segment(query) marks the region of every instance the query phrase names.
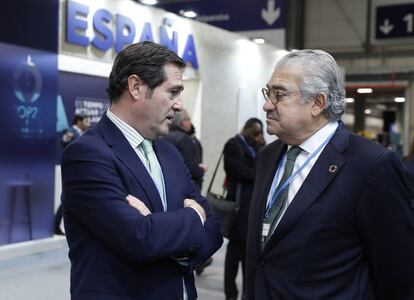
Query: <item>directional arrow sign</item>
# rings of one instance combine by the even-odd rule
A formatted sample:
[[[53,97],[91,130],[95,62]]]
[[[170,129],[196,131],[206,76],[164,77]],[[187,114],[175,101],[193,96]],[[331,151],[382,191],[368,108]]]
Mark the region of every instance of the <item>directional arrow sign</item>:
[[[280,8],[275,9],[275,0],[268,0],[267,3],[267,10],[263,9],[262,8],[261,15],[262,17],[269,26],[273,25],[275,22],[280,16]]]
[[[197,12],[198,16],[194,19],[219,27],[232,31],[266,30],[277,29],[282,29],[285,27],[286,9],[286,0],[199,0],[197,1],[175,2],[162,4],[158,4],[157,7],[161,7],[169,11],[179,14],[180,11],[191,10]]]
[[[379,27],[379,29],[384,35],[388,35],[392,30],[395,27],[391,24],[390,23],[388,19],[385,19],[384,24]]]
[[[376,40],[386,40],[397,39],[396,42],[400,41],[404,38],[414,38],[414,3],[406,3],[408,4],[403,4],[380,6],[376,6],[376,17],[375,36]]]

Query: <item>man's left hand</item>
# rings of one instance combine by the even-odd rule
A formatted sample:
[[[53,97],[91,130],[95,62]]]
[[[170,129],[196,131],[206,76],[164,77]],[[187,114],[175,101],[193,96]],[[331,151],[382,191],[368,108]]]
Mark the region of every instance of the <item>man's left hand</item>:
[[[151,214],[150,210],[149,210],[143,202],[137,198],[131,195],[127,195],[126,199],[129,205],[135,208],[144,216]]]

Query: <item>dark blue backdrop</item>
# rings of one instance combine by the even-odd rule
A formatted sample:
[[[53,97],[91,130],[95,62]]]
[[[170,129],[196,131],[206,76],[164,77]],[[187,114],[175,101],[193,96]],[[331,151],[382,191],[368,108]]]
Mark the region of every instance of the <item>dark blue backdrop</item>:
[[[40,238],[52,235],[54,200],[54,175],[55,165],[57,76],[57,55],[54,53],[0,43],[0,110],[1,114],[0,123],[1,132],[0,141],[0,245],[29,239],[30,217],[32,228],[32,239]]]
[[[88,116],[90,119],[92,125],[96,123],[109,106],[109,100],[106,91],[108,80],[107,78],[71,73],[66,72],[59,72],[59,85],[58,89],[61,102],[58,98],[58,124],[57,129],[59,137],[57,141],[57,158],[56,163],[60,165],[62,149],[60,141],[62,131],[67,127],[72,125],[73,120],[75,113]]]

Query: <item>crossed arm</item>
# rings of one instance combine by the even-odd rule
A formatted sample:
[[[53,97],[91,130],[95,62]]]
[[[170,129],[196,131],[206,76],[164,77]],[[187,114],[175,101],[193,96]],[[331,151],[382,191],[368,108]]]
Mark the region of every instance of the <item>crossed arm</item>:
[[[150,211],[143,202],[137,198],[131,195],[127,195],[126,199],[129,205],[137,209],[139,213],[143,215],[144,217],[152,213]],[[204,210],[196,201],[192,199],[186,198],[184,201],[184,208],[188,207],[194,209],[198,214],[203,224],[206,220],[206,214]]]

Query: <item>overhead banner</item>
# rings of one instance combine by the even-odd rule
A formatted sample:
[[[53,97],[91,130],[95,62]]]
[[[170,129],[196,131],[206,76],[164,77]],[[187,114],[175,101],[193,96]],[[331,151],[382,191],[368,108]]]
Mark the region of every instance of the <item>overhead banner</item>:
[[[95,59],[96,54],[100,60],[107,60],[111,62],[117,53],[121,51],[125,46],[141,41],[152,41],[162,44],[179,55],[194,71],[199,69],[196,47],[193,34],[189,31],[190,27],[186,25],[187,19],[176,23],[173,16],[161,18],[163,14],[158,14],[146,7],[130,1],[116,2],[100,2],[88,0],[68,0],[62,2],[61,9],[65,18],[61,28],[62,43],[60,54],[77,52]]]
[[[219,0],[206,0],[199,1],[159,4],[157,6],[178,14],[184,11],[193,11],[197,13],[196,20],[231,31],[244,31],[257,30],[280,29],[285,28],[285,0],[229,0],[225,1]]]

